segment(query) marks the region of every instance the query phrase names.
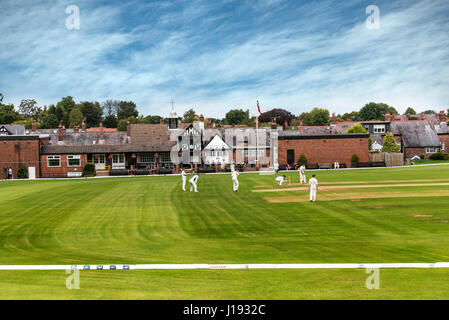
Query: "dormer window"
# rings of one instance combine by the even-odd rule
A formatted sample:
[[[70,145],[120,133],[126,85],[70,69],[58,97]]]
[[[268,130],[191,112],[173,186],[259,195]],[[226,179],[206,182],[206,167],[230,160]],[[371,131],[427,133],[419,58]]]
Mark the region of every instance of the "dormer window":
[[[385,133],[385,125],[374,125],[374,133]]]

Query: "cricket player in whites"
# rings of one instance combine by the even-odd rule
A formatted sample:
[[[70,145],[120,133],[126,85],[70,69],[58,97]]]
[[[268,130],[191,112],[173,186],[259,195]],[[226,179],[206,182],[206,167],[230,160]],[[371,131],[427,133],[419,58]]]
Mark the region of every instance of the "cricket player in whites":
[[[315,202],[316,200],[316,195],[318,188],[318,182],[316,178],[315,179],[315,174],[313,174],[311,179],[309,181],[310,200],[310,202]]]
[[[238,192],[239,185],[238,178],[239,172],[240,171],[236,170],[231,173],[233,185],[233,190],[234,192]]]
[[[194,175],[189,181],[191,185],[190,187],[190,191],[191,193],[194,189],[194,192],[198,192],[197,189],[197,185],[198,175],[195,171],[194,173],[195,173]]]
[[[185,186],[186,186],[186,182],[187,174],[184,169],[181,169],[182,183],[182,190],[185,192],[186,191]]]
[[[284,174],[283,176],[279,176],[274,179],[278,182],[278,186],[282,186],[282,183],[286,182],[286,177]]]
[[[305,171],[306,169],[304,164],[302,164],[299,169],[298,172],[299,170],[300,178],[300,184],[307,184],[306,179]]]

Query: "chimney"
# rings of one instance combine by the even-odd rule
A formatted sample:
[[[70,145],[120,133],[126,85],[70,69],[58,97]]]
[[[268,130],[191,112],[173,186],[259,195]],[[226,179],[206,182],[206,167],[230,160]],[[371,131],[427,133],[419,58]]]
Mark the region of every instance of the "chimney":
[[[331,119],[330,124],[335,124],[337,122],[335,113],[332,113],[332,115]]]
[[[103,126],[102,122],[100,122],[100,140],[104,140],[104,133]]]
[[[164,119],[162,117],[160,120],[160,124],[164,124]]]
[[[79,133],[79,126],[76,125],[74,128],[74,133]]]
[[[303,131],[303,121],[302,120],[300,121],[299,132],[302,133]]]
[[[390,112],[386,112],[388,113],[385,113],[385,121],[390,122],[391,122],[391,116]]]
[[[63,139],[63,135],[65,131],[65,129],[62,124],[61,122],[58,127],[58,141],[62,141]]]
[[[33,119],[31,125],[31,129],[34,134],[36,131],[36,120]]]
[[[200,114],[199,120],[200,122],[204,122],[204,118],[203,114]]]
[[[441,110],[439,114],[439,121],[442,122],[446,122],[446,116],[444,110]]]
[[[275,119],[272,119],[271,128],[272,129],[276,130],[277,129],[277,125],[275,121],[273,120]]]
[[[287,129],[288,127],[288,123],[286,120],[284,123],[284,128]]]
[[[86,125],[84,119],[82,121],[82,130],[85,131],[86,131]]]
[[[207,129],[211,129],[212,128],[212,124],[211,119],[208,119],[207,122]]]

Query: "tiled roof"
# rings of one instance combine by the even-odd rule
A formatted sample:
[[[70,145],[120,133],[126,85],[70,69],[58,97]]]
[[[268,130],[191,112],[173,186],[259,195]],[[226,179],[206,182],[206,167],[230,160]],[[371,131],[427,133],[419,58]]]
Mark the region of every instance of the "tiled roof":
[[[447,124],[444,129],[440,124],[438,124],[438,131],[434,124],[430,122],[424,121],[421,122],[417,121],[409,121],[405,122],[401,121],[391,122],[391,131],[396,135],[401,135],[403,141],[404,147],[413,147],[417,148],[428,147],[440,147],[440,142],[438,136],[438,132],[440,133],[447,132]]]
[[[24,135],[25,133],[25,126],[23,125],[4,125],[0,124],[0,127],[4,126],[12,135]]]

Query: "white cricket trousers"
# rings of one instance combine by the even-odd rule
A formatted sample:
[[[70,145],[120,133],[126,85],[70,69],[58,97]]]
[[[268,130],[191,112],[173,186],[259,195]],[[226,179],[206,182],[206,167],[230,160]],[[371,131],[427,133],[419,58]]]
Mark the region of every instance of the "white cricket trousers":
[[[232,179],[233,183],[233,191],[238,191],[239,185],[239,183],[237,179]]]
[[[314,188],[311,188],[310,191],[310,201],[316,201],[316,191],[318,191]]]
[[[191,193],[194,189],[195,192],[197,192],[197,184],[194,182],[190,182],[191,185],[190,188]]]
[[[182,179],[182,190],[185,191],[187,190],[185,188],[186,184],[186,179],[184,176]]]
[[[304,183],[305,185],[306,183],[306,175],[305,174],[301,174],[300,172],[300,184]]]

